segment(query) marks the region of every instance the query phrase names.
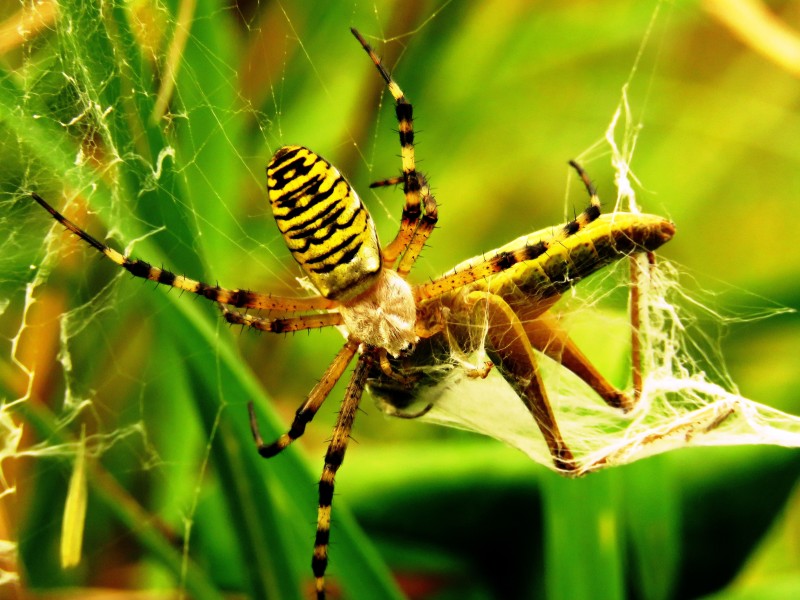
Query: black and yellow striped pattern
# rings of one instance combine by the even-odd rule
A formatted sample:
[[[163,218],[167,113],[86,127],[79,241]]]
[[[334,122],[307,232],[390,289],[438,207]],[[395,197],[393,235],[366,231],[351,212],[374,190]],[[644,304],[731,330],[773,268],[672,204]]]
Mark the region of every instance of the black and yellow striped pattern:
[[[397,267],[397,271],[403,278],[407,276],[438,220],[437,204],[424,175],[416,170],[416,165],[414,145],[413,108],[400,87],[383,66],[381,60],[372,48],[356,29],[350,28],[353,34],[370,57],[395,101],[395,112],[398,124],[398,131],[401,150],[402,176],[375,182],[369,187],[378,187],[402,183],[405,197],[400,229],[393,241],[383,248],[383,256],[387,265],[393,265],[398,258],[402,256],[402,261]]]
[[[265,444],[259,432],[254,407],[249,405],[251,430],[261,457],[274,457],[300,437],[355,356],[360,353],[344,397],[320,478],[317,526],[312,563],[317,600],[324,600],[335,478],[344,458],[355,416],[367,381],[389,380],[384,402],[406,419],[423,415],[433,404],[412,414],[403,410],[433,377],[420,380],[413,369],[432,373],[442,362],[431,349],[442,345],[448,357],[471,332],[466,331],[479,310],[481,323],[488,322],[487,345],[499,370],[525,402],[546,441],[557,469],[571,472],[579,467],[560,433],[537,367],[536,350],[552,357],[587,383],[611,406],[628,410],[631,401],[602,377],[566,336],[547,322],[545,313],[560,295],[581,279],[611,262],[635,252],[651,252],[673,237],[674,225],[660,217],[622,213],[601,217],[599,197],[583,169],[571,161],[590,197],[590,206],[568,223],[527,235],[488,254],[467,261],[439,279],[413,288],[417,314],[415,327],[409,294],[395,293],[411,270],[438,221],[437,204],[424,175],[416,170],[412,106],[368,42],[353,28],[352,32],[369,56],[394,98],[402,161],[401,175],[375,183],[372,187],[402,184],[405,198],[398,235],[382,250],[372,218],[351,186],[332,164],[303,146],[280,147],[267,166],[267,189],[273,215],[288,247],[321,296],[310,298],[282,298],[245,290],[227,289],[190,279],[115,251],[76,226],[34,193],[32,197],[69,230],[132,275],[181,289],[236,308],[256,308],[279,313],[261,317],[221,308],[226,322],[273,333],[345,325],[350,337],[296,413],[290,429],[273,442]],[[402,364],[389,362],[402,349],[363,334],[371,328],[348,326],[353,306],[363,307],[371,326],[399,319],[409,324],[409,335],[420,342]],[[375,316],[371,317],[373,298],[381,298]],[[413,377],[404,377],[405,362],[411,364]],[[634,381],[639,362],[633,349]],[[637,312],[638,301],[632,300],[632,314]],[[634,346],[638,340],[634,323]]]
[[[415,297],[418,303],[423,303],[448,294],[458,294],[465,289],[486,289],[503,297],[520,296],[526,304],[534,304],[563,293],[584,278],[612,263],[636,252],[652,252],[671,239],[675,232],[675,227],[669,220],[653,215],[618,212],[600,216],[577,228],[575,219],[558,228],[548,228],[521,237],[487,255],[483,255],[464,261],[442,277],[415,287]]]
[[[322,296],[343,301],[353,298],[372,286],[382,266],[380,245],[372,218],[355,192],[336,168],[323,158],[306,148],[299,146],[284,146],[277,151],[267,166],[268,194],[275,220],[291,252]]]
[[[68,230],[97,250],[107,258],[127,271],[134,276],[169,286],[204,297],[212,301],[233,306],[237,308],[249,308],[267,310],[278,310],[288,312],[329,309],[335,306],[333,302],[318,298],[285,298],[239,289],[229,289],[195,280],[152,265],[146,261],[128,257],[102,243],[68,219],[37,194],[32,192],[31,197]]]
[[[325,573],[328,561],[328,550],[330,535],[332,503],[334,495],[335,476],[343,461],[350,438],[350,434],[367,379],[375,361],[375,349],[369,349],[359,357],[344,396],[326,455],[324,468],[319,483],[319,499],[317,525],[312,562],[312,570],[315,577],[315,587],[317,600],[325,600]]]
[[[249,406],[251,431],[260,455],[265,458],[271,458],[284,450],[295,440],[302,436],[308,423],[313,419],[317,412],[345,371],[358,349],[359,343],[354,340],[348,340],[329,366],[322,377],[313,388],[306,400],[297,410],[290,429],[276,440],[268,444],[264,442],[259,430],[252,401]]]

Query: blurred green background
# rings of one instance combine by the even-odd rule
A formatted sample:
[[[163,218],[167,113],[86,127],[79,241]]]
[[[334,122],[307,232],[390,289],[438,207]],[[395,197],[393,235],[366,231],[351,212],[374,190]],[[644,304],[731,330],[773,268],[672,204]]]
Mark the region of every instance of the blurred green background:
[[[439,226],[414,275],[419,282],[528,231],[561,221],[586,201],[575,181],[568,187],[567,159],[580,158],[608,203],[614,198],[613,173],[602,138],[628,80],[634,122],[642,126],[633,160],[642,207],[675,220],[679,234],[659,255],[678,264],[686,285],[725,318],[722,322],[698,311],[699,335],[726,357],[727,371],[744,396],[798,415],[800,324],[796,315],[746,320],[778,306],[798,307],[800,166],[800,73],[757,51],[714,16],[713,7],[734,18],[737,2],[371,2],[153,3],[147,0],[97,4],[4,3],[0,76],[0,381],[4,401],[0,538],[19,543],[0,555],[0,597],[174,596],[182,589],[192,598],[296,598],[309,596],[317,480],[341,385],[297,446],[267,463],[252,448],[245,405],[255,399],[266,438],[281,432],[342,342],[336,330],[274,338],[226,328],[212,305],[128,278],[63,233],[25,194],[34,189],[97,236],[154,264],[225,286],[296,294],[298,272],[271,220],[264,193],[264,164],[280,144],[304,143],[340,167],[371,209],[385,241],[396,231],[403,195],[397,190],[368,191],[367,183],[399,172],[392,103],[368,59],[347,31],[353,25],[371,40],[415,107],[418,167],[428,174],[441,206]],[[367,398],[336,488],[329,582],[333,598],[784,598],[800,596],[800,453],[780,448],[746,447],[681,450],[575,481],[564,480],[493,440],[412,422],[385,419]],[[63,571],[58,562],[63,505],[82,425],[88,434],[89,501],[82,564]],[[778,23],[800,32],[800,4],[788,1],[766,5]],[[758,35],[759,22],[749,18],[742,29]],[[16,441],[10,419],[25,427]],[[726,371],[712,354],[708,368]]]

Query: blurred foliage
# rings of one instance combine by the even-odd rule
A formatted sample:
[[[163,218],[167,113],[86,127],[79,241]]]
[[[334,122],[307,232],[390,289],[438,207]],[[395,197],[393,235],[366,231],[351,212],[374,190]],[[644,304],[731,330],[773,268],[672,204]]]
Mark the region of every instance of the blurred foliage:
[[[88,229],[121,249],[135,240],[135,255],[220,285],[292,293],[298,273],[274,228],[264,198],[264,163],[282,143],[305,143],[340,167],[370,206],[385,240],[396,230],[402,198],[398,190],[367,191],[368,182],[395,174],[399,166],[393,109],[378,76],[347,30],[354,25],[372,40],[415,107],[418,165],[429,175],[441,206],[439,227],[414,276],[420,280],[583,207],[582,191],[568,182],[566,160],[579,157],[609,204],[614,197],[613,174],[604,145],[578,156],[601,140],[627,80],[634,117],[642,126],[633,162],[643,208],[674,219],[679,233],[660,255],[681,265],[688,286],[729,320],[701,322],[743,395],[798,415],[800,320],[793,315],[736,324],[737,319],[776,305],[800,307],[796,209],[800,194],[800,84],[796,76],[744,44],[697,2],[582,1],[567,3],[491,2],[255,3],[153,3],[144,1],[42,4],[6,3],[0,82],[0,385],[9,413],[25,427],[18,451],[2,454],[3,488],[0,538],[19,541],[18,553],[0,554],[0,568],[21,578],[2,587],[2,597],[85,597],[94,590],[186,591],[192,597],[296,598],[308,592],[317,478],[340,387],[297,447],[266,463],[252,449],[245,404],[255,399],[266,437],[281,432],[342,341],[335,330],[275,339],[226,329],[212,306],[129,279],[57,230],[48,254],[42,242],[53,224],[25,195],[35,189]],[[683,450],[575,481],[561,479],[489,439],[377,415],[367,398],[337,487],[330,572],[333,598],[403,597],[393,581],[411,598],[786,598],[800,595],[798,452],[758,447]],[[87,428],[89,503],[82,564],[66,572],[58,565],[61,514],[81,426]],[[787,1],[768,4],[775,17],[800,31],[800,5]],[[52,269],[29,303],[25,285]]]

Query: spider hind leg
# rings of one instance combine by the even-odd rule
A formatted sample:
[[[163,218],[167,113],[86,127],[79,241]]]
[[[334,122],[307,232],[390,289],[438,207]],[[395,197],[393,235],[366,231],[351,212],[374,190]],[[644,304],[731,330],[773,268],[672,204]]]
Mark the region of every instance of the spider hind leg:
[[[369,373],[373,365],[374,357],[371,349],[367,349],[357,362],[344,396],[325,458],[325,463],[319,483],[319,497],[317,527],[312,562],[312,570],[315,577],[315,587],[318,600],[325,600],[325,572],[327,568],[332,506],[334,491],[335,476],[343,461],[350,437],[353,424]]]
[[[248,405],[251,429],[259,454],[265,458],[271,458],[285,449],[294,441],[303,435],[307,424],[311,421],[331,391],[346,369],[358,349],[358,342],[349,340],[330,364],[320,380],[314,387],[303,404],[298,408],[289,430],[269,445],[264,442],[259,430],[252,402]]]

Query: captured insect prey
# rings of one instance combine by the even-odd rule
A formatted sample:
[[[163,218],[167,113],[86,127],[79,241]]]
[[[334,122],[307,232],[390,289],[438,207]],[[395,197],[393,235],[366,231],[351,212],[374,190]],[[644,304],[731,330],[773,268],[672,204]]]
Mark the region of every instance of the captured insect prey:
[[[559,298],[580,281],[614,262],[641,252],[650,255],[674,236],[675,227],[668,219],[653,215],[620,212],[601,214],[601,202],[588,176],[579,164],[571,162],[589,196],[589,205],[570,222],[525,235],[501,247],[464,262],[432,281],[413,285],[407,279],[439,219],[437,204],[424,174],[416,170],[412,105],[363,36],[351,29],[394,97],[400,144],[402,174],[376,183],[373,187],[402,184],[404,199],[399,229],[393,240],[382,246],[370,212],[337,167],[303,145],[286,145],[276,151],[266,167],[268,201],[287,247],[318,293],[315,297],[297,298],[219,287],[176,274],[110,248],[67,219],[35,192],[31,196],[58,222],[132,275],[205,297],[218,304],[226,322],[275,333],[337,326],[346,332],[346,341],[299,408],[289,430],[274,441],[262,439],[252,403],[249,418],[258,453],[272,458],[298,439],[354,359],[356,363],[347,385],[327,452],[319,485],[318,513],[312,563],[317,598],[324,598],[335,477],[343,461],[357,409],[366,388],[386,413],[403,418],[420,418],[436,407],[438,397],[464,380],[478,380],[498,372],[518,398],[527,418],[520,426],[544,440],[554,468],[566,475],[580,474],[603,466],[602,462],[586,464],[562,434],[538,366],[542,356],[551,357],[585,383],[601,402],[622,413],[633,409],[640,391],[639,365],[632,359],[634,390],[626,394],[609,382],[553,319],[550,310]],[[469,358],[484,347],[487,359],[476,363]],[[265,310],[263,316],[246,313],[242,309]]]

